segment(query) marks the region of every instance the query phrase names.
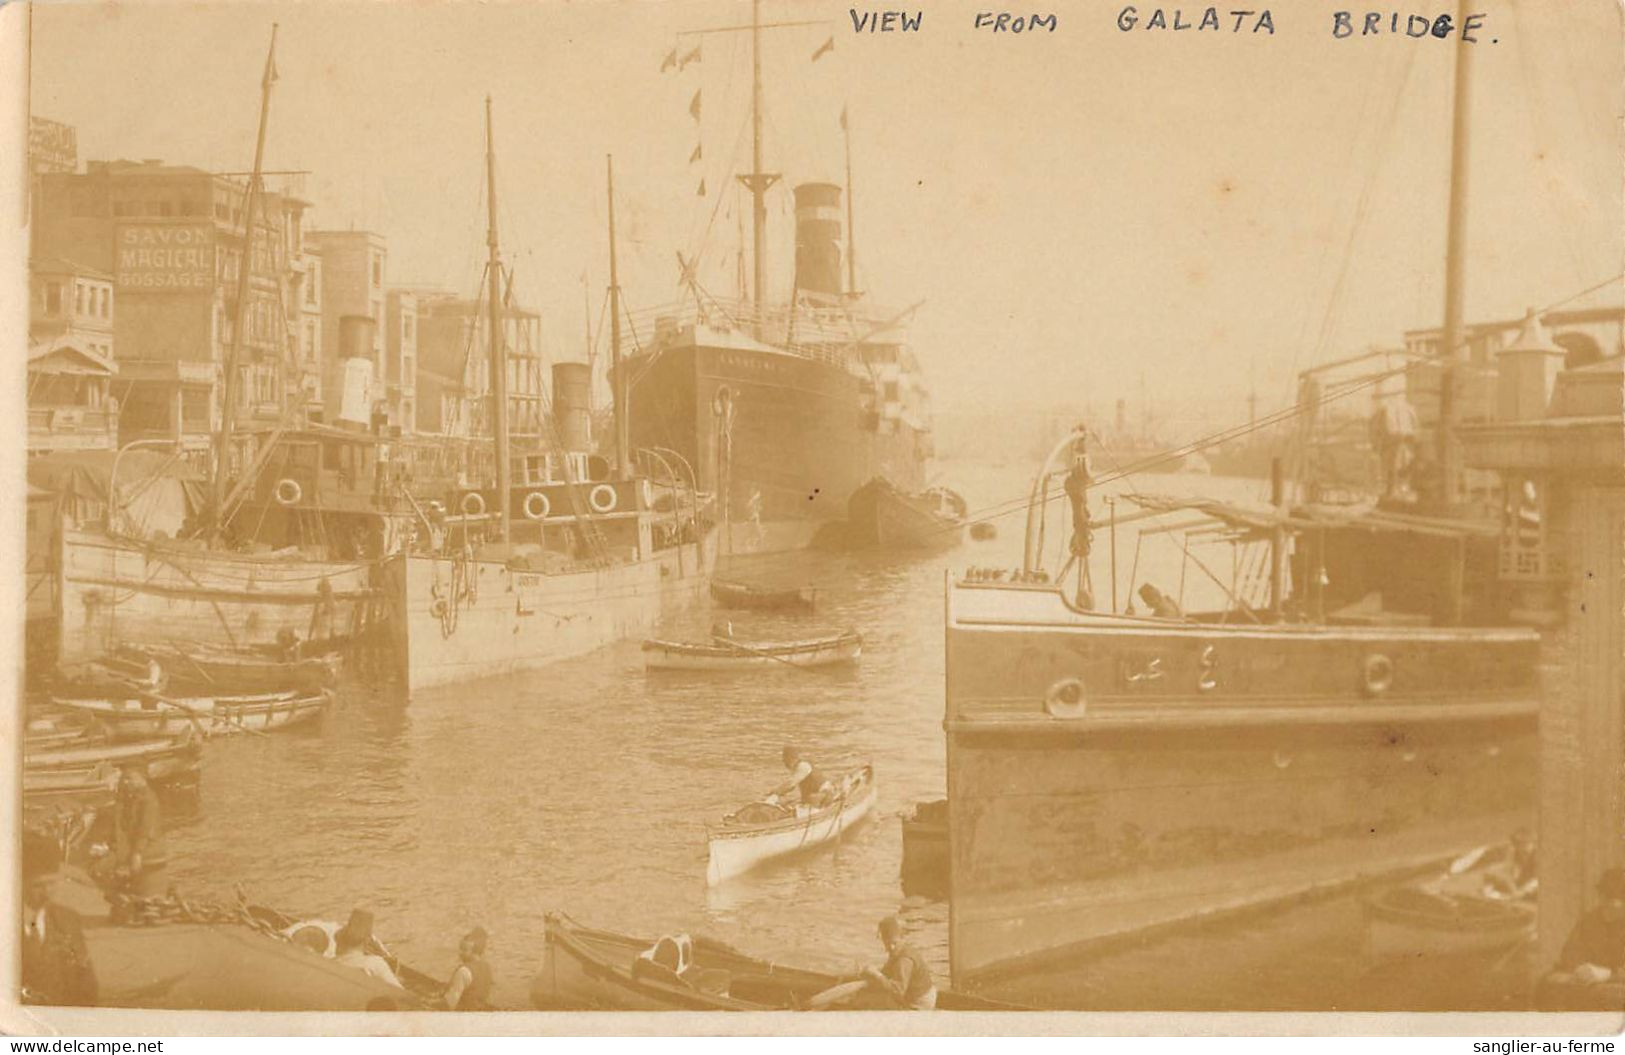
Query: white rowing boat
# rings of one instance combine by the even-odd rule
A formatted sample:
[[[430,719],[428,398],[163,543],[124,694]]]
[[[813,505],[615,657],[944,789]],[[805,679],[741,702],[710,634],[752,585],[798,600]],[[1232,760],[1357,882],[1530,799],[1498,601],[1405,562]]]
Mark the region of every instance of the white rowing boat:
[[[856,661],[862,650],[862,638],[857,632],[849,631],[838,634],[792,641],[743,641],[718,636],[713,643],[700,643],[648,640],[643,645],[646,667],[652,669],[707,670],[733,670],[780,666],[813,667]]]
[[[224,735],[245,732],[262,732],[317,718],[333,698],[330,691],[300,694],[291,691],[247,696],[176,698],[149,695],[133,698],[54,698],[55,705],[102,720],[117,739],[148,738],[179,735],[193,729],[207,735]]]
[[[840,775],[836,781],[837,795],[833,802],[824,807],[786,806],[758,802],[724,819],[720,825],[708,826],[709,861],[707,883],[714,886],[770,860],[808,850],[833,842],[843,832],[863,819],[872,809],[876,795],[872,766],[866,763]]]

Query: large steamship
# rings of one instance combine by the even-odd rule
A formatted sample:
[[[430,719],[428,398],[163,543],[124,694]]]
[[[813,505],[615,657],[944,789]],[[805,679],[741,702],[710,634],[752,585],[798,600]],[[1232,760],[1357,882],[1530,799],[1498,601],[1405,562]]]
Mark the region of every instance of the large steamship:
[[[765,300],[766,191],[780,177],[762,171],[760,61],[752,87],[753,171],[737,177],[752,194],[754,277],[750,300],[715,298],[688,275],[691,295],[678,310],[658,310],[633,319],[639,352],[624,362],[632,447],[674,450],[691,464],[701,491],[717,495],[722,554],[765,553],[805,547],[824,528],[845,523],[848,500],[857,489],[878,477],[904,492],[921,491],[933,452],[928,393],[904,325],[911,312],[877,307],[858,291],[851,241],[850,140],[847,144],[846,226],[842,225],[843,188],[831,182],[804,182],[793,188],[796,227],[793,289],[787,302]],[[753,9],[753,50],[762,25]]]

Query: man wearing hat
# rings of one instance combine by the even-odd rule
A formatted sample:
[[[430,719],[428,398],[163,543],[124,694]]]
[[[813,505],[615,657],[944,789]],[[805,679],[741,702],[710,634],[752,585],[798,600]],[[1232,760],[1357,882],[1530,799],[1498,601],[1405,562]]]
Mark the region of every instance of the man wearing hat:
[[[768,794],[766,801],[774,804],[794,790],[797,794],[800,802],[809,806],[823,806],[833,800],[835,793],[833,783],[827,776],[817,769],[811,761],[802,757],[798,749],[787,745],[782,752],[783,763],[790,772],[789,779]]]
[[[1571,932],[1557,964],[1562,980],[1588,985],[1625,981],[1625,868],[1615,867],[1603,872],[1598,884],[1600,903],[1581,917]]]
[[[490,968],[485,959],[488,937],[483,927],[477,927],[461,939],[459,947],[460,961],[441,999],[446,1009],[459,1011],[490,1010],[489,998],[493,980]]]
[[[95,1006],[99,987],[84,938],[80,917],[74,910],[50,902],[47,877],[60,863],[61,853],[54,843],[25,831],[22,857],[24,886],[21,951],[21,983],[23,1003],[68,1006]]]
[[[879,921],[878,935],[889,955],[885,965],[878,969],[867,966],[862,975],[873,986],[885,992],[899,1008],[918,1010],[935,1010],[938,994],[931,973],[922,956],[902,938],[902,925],[897,916],[887,916]]]
[[[368,950],[373,943],[373,916],[371,912],[361,909],[354,909],[346,925],[334,935],[334,961],[362,970],[367,974],[397,988],[404,988],[387,961]]]

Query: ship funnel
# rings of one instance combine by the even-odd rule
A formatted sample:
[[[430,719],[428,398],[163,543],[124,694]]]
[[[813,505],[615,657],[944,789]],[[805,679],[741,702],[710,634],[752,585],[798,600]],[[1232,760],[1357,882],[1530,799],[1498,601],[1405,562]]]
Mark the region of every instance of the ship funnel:
[[[796,225],[795,281],[797,291],[837,297],[841,295],[841,245],[842,229],[840,216],[841,188],[836,184],[814,182],[798,185],[794,190]]]
[[[591,368],[589,364],[572,362],[557,362],[552,365],[553,411],[560,440],[565,450],[571,452],[588,452],[591,447]]]
[[[339,356],[342,372],[342,394],[337,420],[340,424],[365,429],[371,426],[371,392],[373,376],[373,355],[376,320],[366,315],[343,315],[339,321]]]

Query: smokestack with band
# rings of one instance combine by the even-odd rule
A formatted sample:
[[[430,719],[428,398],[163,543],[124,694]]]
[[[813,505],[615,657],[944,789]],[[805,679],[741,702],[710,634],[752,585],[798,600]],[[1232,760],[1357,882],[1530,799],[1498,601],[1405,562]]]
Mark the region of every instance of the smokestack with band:
[[[564,449],[570,452],[586,452],[591,450],[591,368],[589,364],[572,362],[557,362],[552,365],[553,396],[552,403],[556,425]]]
[[[371,392],[373,377],[373,361],[376,321],[367,315],[343,315],[339,321],[339,356],[342,372],[342,395],[337,421],[340,425],[364,430],[371,427]]]
[[[842,229],[840,216],[841,188],[836,184],[815,182],[798,185],[794,190],[796,222],[796,290],[838,298],[841,294],[841,245]]]

